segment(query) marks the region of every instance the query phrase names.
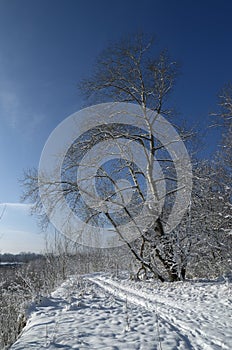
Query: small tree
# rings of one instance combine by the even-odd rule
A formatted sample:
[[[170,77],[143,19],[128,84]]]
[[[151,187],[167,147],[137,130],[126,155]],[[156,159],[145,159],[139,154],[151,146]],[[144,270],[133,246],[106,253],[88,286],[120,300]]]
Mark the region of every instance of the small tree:
[[[218,114],[220,124],[222,128],[222,138],[218,156],[218,159],[225,172],[224,176],[227,176],[227,185],[231,187],[232,177],[232,156],[231,158],[232,150],[232,84],[227,84],[224,88],[219,95],[219,102],[220,110]]]
[[[208,161],[198,161],[194,169],[192,199],[189,221],[190,229],[190,237],[189,241],[191,245],[188,256],[189,264],[189,271],[190,275],[210,278],[220,275],[224,272],[229,270],[231,263],[231,256],[232,240],[229,234],[229,228],[231,225],[231,208],[229,187],[224,185],[221,171],[215,163]]]
[[[217,121],[216,126],[222,129],[222,135],[218,150],[213,159],[206,161],[196,161],[194,168],[192,199],[189,222],[191,229],[191,236],[189,240],[191,244],[191,248],[188,255],[190,274],[203,277],[214,277],[231,270],[232,256],[231,257],[232,245],[232,207],[231,200],[232,196],[231,187],[232,180],[231,157],[232,146],[231,142],[232,138],[232,123],[232,87],[229,83],[219,94],[219,103],[220,109],[218,113],[214,113],[217,117]]]

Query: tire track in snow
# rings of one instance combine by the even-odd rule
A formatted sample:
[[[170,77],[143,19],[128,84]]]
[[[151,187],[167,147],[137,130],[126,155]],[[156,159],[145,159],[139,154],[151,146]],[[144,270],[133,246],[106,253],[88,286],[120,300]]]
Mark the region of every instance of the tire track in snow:
[[[138,291],[128,286],[123,286],[119,283],[101,276],[87,278],[89,280],[105,290],[106,291],[121,299],[142,307],[151,312],[154,312],[158,318],[172,330],[176,332],[181,341],[185,343],[186,349],[195,350],[221,350],[219,349],[229,350],[230,348],[220,340],[211,334],[209,335],[204,332],[199,327],[202,325],[198,325],[198,329],[194,328],[193,323],[194,320],[199,319],[199,315],[191,309],[191,315],[188,316],[185,311],[179,307],[175,306],[162,297],[162,302],[156,300],[154,295],[142,291]],[[175,312],[170,315],[170,310]],[[201,320],[203,324],[206,320]],[[185,317],[186,321],[183,320]]]

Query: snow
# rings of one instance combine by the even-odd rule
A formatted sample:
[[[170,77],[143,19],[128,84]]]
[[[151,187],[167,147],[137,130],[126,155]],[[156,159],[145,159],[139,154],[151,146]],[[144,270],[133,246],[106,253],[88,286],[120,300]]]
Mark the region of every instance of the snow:
[[[174,350],[197,349],[201,350],[222,349],[231,349],[232,339],[232,308],[231,281],[227,279],[215,281],[190,281],[174,283],[161,283],[156,281],[144,282],[134,282],[125,277],[118,278],[105,274],[98,273],[84,276],[72,276],[53,293],[50,298],[43,298],[38,305],[31,306],[28,322],[17,342],[12,346],[10,350],[37,349],[125,349]]]

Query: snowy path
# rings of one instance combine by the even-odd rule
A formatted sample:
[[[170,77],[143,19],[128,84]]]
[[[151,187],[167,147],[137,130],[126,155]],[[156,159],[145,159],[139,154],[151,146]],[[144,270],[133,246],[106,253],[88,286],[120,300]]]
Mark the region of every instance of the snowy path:
[[[40,304],[32,308],[28,322],[17,342],[12,346],[10,350],[70,349],[141,350],[208,350],[231,349],[232,340],[231,321],[231,283],[197,283],[189,282],[172,284],[155,282],[151,283],[137,283],[126,280],[113,279],[101,274],[94,274],[83,277],[72,277],[54,292],[50,298],[44,298]]]
[[[223,293],[220,299],[220,293],[215,293],[215,289],[219,286],[208,286],[207,294],[203,284],[198,284],[198,291],[199,295],[190,293],[191,283],[190,288],[185,283],[182,288],[175,288],[175,293],[170,295],[171,286],[169,291],[160,295],[158,291],[151,293],[147,292],[145,287],[136,291],[136,283],[132,283],[133,286],[128,286],[128,280],[126,285],[101,276],[92,278],[90,280],[115,296],[132,303],[143,307],[149,311],[154,312],[157,316],[159,323],[159,328],[162,325],[168,327],[178,335],[180,342],[177,348],[196,349],[232,349],[232,332],[231,325],[232,321],[231,308],[231,301],[225,299],[226,295]],[[191,287],[196,287],[196,284]]]

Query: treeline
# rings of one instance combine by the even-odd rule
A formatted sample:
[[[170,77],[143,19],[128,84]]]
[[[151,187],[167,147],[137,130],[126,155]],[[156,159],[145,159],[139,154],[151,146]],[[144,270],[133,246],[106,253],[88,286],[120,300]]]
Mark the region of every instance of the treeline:
[[[35,253],[29,252],[21,252],[17,254],[6,253],[0,254],[0,264],[1,262],[6,263],[27,263],[31,261],[34,261],[43,257],[43,256],[44,255]]]

